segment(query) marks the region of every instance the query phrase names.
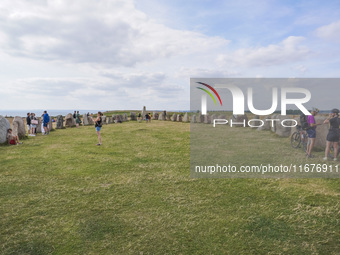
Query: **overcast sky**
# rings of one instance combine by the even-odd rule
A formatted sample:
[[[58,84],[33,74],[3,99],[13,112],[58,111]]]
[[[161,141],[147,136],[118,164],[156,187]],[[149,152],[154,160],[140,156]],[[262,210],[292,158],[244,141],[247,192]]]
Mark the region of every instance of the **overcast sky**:
[[[340,2],[336,0],[319,1],[315,0],[290,1],[261,0],[255,1],[167,0],[0,0],[0,109],[141,109],[145,104],[148,109],[186,110],[190,108],[190,77],[204,77],[208,78],[231,77],[339,77],[340,58]]]

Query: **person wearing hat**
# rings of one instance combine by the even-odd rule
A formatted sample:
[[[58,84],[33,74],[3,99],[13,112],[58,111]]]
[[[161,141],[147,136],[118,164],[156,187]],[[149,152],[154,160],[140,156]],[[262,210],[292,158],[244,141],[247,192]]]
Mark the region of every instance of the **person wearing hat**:
[[[310,158],[314,157],[311,153],[315,143],[316,133],[316,128],[318,125],[322,125],[322,123],[316,123],[315,118],[319,111],[319,109],[315,108],[313,108],[311,113],[312,114],[307,116],[307,120],[308,126],[311,128],[307,129],[308,139],[307,147],[306,154],[307,152],[307,157]]]
[[[340,121],[338,117],[339,117],[339,110],[337,109],[333,109],[329,116],[324,122],[324,124],[330,124],[330,127],[329,132],[327,136],[327,140],[326,144],[325,155],[324,160],[328,160],[328,156],[331,146],[332,142],[333,143],[334,153],[334,161],[337,161],[338,150],[339,138],[339,131]]]

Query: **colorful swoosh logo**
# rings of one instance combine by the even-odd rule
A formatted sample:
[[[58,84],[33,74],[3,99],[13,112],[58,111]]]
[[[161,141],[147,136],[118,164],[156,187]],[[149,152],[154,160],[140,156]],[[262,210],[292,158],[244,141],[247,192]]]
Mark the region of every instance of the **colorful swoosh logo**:
[[[195,82],[197,83],[207,87],[208,88],[212,91],[214,92],[214,93],[217,97],[218,98],[221,105],[222,107],[222,102],[220,97],[216,90],[211,86],[207,84],[200,82]],[[197,88],[202,90],[206,92],[206,93],[210,95],[213,100],[215,104],[216,105],[217,105],[216,101],[214,97],[208,90],[198,87]]]

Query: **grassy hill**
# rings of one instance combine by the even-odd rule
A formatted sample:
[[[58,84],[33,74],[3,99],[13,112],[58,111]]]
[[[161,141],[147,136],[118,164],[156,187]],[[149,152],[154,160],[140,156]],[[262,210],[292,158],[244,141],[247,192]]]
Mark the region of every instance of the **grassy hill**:
[[[189,170],[190,142],[190,125],[185,123],[153,121],[149,124],[132,122],[104,126],[102,130],[103,146],[95,146],[97,139],[94,127],[86,127],[57,130],[46,136],[31,137],[18,146],[0,146],[0,254],[339,254],[340,179],[191,179]],[[271,135],[277,142],[257,146],[264,150],[285,150],[289,144],[287,140]],[[269,135],[257,131],[256,135]]]

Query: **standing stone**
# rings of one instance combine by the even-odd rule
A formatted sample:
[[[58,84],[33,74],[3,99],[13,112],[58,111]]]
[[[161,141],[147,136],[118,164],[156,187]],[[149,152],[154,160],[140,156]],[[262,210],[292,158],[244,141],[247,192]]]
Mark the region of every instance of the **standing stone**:
[[[232,123],[233,128],[234,126],[237,127],[248,127],[248,119],[247,115],[232,115],[232,116],[231,120],[233,124]],[[241,124],[234,124],[236,123],[243,123]],[[245,125],[243,124],[244,122],[245,124]]]
[[[177,114],[174,113],[171,119],[172,121],[176,121],[177,119]]]
[[[136,113],[134,112],[130,112],[130,120],[132,121],[136,121],[137,120]]]
[[[191,119],[191,123],[197,123],[196,119],[196,115],[192,115]]]
[[[198,116],[197,122],[202,123],[204,123],[204,114],[203,116],[200,112]]]
[[[19,137],[20,138],[24,138],[26,136],[26,132],[25,125],[24,121],[22,117],[16,116],[13,120],[12,124],[13,128],[13,133],[14,135]]]
[[[48,125],[48,129],[50,132],[53,128],[53,125],[52,118],[50,115],[50,120]]]
[[[142,116],[142,120],[145,120],[146,110],[146,106],[144,106],[141,114]]]
[[[221,119],[226,120],[227,118],[227,116],[225,115],[220,115],[219,114],[218,119]]]
[[[326,140],[329,130],[329,125],[327,124],[323,124],[325,125],[321,125],[317,126],[316,130],[317,134],[315,141],[315,147],[324,148],[326,147]],[[323,123],[326,119],[329,116],[317,115],[315,118],[316,123]]]
[[[159,115],[158,120],[159,120],[163,121],[164,119],[164,114],[162,111]]]
[[[189,118],[188,113],[185,113],[184,117],[183,118],[183,122],[189,122]]]
[[[211,124],[211,117],[208,113],[207,115],[204,115],[204,123],[207,124]]]
[[[37,118],[38,122],[37,128],[36,129],[36,133],[42,133],[42,122],[43,122],[42,118]]]
[[[211,122],[212,124],[214,120],[219,118],[216,116],[218,115],[214,114],[212,115],[211,116]]]
[[[7,141],[7,132],[9,128],[10,130],[10,122],[4,117],[0,115],[0,144],[6,143]]]
[[[283,137],[289,137],[291,133],[291,127],[284,127],[281,125],[281,121],[284,121],[282,120],[287,119],[286,116],[277,116],[277,119],[279,119],[279,121],[276,121],[275,124],[275,133],[280,136]],[[286,121],[284,124],[287,126],[291,126],[293,125],[293,121]]]
[[[180,115],[177,115],[177,122],[182,122],[182,115],[178,114]]]
[[[116,115],[114,113],[112,116],[113,121],[117,120],[116,119]]]
[[[171,121],[171,117],[168,113],[166,116],[166,120]]]
[[[112,119],[113,118],[109,116],[107,117],[106,118],[106,124],[112,124],[113,123]]]
[[[105,125],[107,124],[106,120],[106,116],[102,116],[102,124]]]
[[[115,123],[122,123],[123,119],[122,115],[118,114],[119,115],[116,115]]]
[[[88,117],[88,125],[94,125],[93,117],[91,116],[92,117]]]
[[[61,115],[59,115],[57,116],[56,129],[62,129],[63,127],[63,116]]]
[[[253,119],[255,121],[251,121],[250,125],[255,126],[250,128],[259,128],[259,126],[263,123],[260,121],[260,117],[259,115],[255,115]]]
[[[71,113],[70,113],[66,115],[65,120],[65,126],[68,127],[72,127],[76,126],[76,122]]]
[[[275,115],[277,114],[273,115],[272,114],[271,119],[275,120],[273,125],[270,121],[271,128],[271,131],[275,133],[276,131],[276,126],[275,122],[279,120],[278,119],[279,115]]]
[[[153,119],[154,120],[158,120],[159,118],[159,113],[157,112],[153,112],[152,120]]]
[[[263,118],[264,124],[262,127],[257,128],[258,132],[259,131],[271,130],[271,121],[269,121],[271,118],[271,116],[267,115],[269,116],[266,116]]]
[[[89,122],[87,114],[83,114],[83,124],[84,126],[88,126],[89,124]]]
[[[127,113],[124,113],[122,119],[123,122],[127,122],[128,120],[128,118]]]

